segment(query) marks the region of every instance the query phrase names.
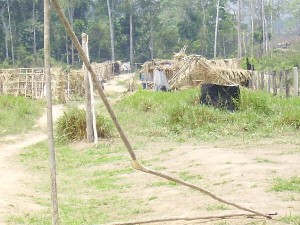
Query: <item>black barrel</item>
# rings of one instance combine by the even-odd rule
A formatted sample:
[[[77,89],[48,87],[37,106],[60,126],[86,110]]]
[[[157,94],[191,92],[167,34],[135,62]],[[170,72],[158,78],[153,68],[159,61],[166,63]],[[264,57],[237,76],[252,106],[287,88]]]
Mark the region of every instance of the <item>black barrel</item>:
[[[239,85],[223,85],[207,83],[208,84],[202,84],[201,90],[200,103],[201,104],[210,105],[218,108],[227,109],[231,111],[235,111],[239,109],[238,108],[240,100],[240,90]]]

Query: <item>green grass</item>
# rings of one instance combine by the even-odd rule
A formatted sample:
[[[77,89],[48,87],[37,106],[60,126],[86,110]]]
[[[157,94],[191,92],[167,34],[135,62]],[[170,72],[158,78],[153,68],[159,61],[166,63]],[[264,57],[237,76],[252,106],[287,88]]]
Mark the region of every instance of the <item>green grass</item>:
[[[225,210],[229,210],[228,206],[221,204],[217,204],[215,205],[210,205],[206,207],[206,210],[209,211]]]
[[[150,187],[154,187],[169,186],[176,186],[177,184],[177,183],[170,181],[158,181],[160,182],[155,182],[150,185]]]
[[[273,161],[265,158],[255,158],[254,160],[258,163],[273,163],[271,164],[277,163]]]
[[[273,191],[279,192],[288,191],[299,192],[300,194],[300,177],[296,176],[293,177],[289,179],[277,178],[276,177],[273,181],[273,185],[271,189]]]
[[[199,175],[194,175],[187,171],[182,171],[184,172],[180,172],[179,175],[181,179],[185,181],[198,180],[202,179],[203,178]]]
[[[133,198],[128,198],[122,194],[123,190],[128,192],[130,188],[123,176],[134,172],[127,162],[123,148],[117,145],[102,144],[97,147],[89,147],[79,150],[66,146],[60,145],[56,147],[57,167],[59,194],[58,198],[60,210],[60,218],[61,224],[98,224],[105,223],[116,220],[129,220],[134,215],[148,212],[143,206],[145,205],[143,201]],[[48,152],[46,142],[42,142],[26,149],[26,151],[20,155],[20,160],[30,169],[31,173],[40,177],[40,181],[35,188],[39,191],[38,197],[34,197],[35,202],[40,205],[45,209],[33,214],[29,212],[20,216],[13,216],[9,218],[7,224],[37,224],[51,224],[50,211],[50,201],[48,194],[50,191],[49,179]]]
[[[291,215],[287,216],[280,218],[280,221],[286,224],[299,225],[300,223],[300,215]]]
[[[254,92],[242,88],[239,110],[233,113],[228,111],[205,106],[199,104],[199,89],[192,89],[176,92],[152,92],[141,90],[127,97],[118,103],[115,107],[121,122],[125,128],[137,136],[160,137],[169,137],[175,140],[186,140],[191,137],[200,138],[203,140],[214,140],[226,137],[242,137],[255,138],[270,137],[281,132],[299,131],[300,125],[300,98],[291,98],[287,99],[274,96],[261,92]]]
[[[0,95],[0,136],[12,134],[23,133],[27,131],[32,129],[38,117],[42,114],[45,103],[40,100],[34,100],[23,97],[19,97],[4,95]]]

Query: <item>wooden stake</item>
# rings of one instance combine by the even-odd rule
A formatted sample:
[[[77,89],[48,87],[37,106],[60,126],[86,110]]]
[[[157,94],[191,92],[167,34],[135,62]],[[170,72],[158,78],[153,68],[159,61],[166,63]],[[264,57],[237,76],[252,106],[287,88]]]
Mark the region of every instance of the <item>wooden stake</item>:
[[[289,98],[290,94],[290,80],[289,71],[287,70],[285,70],[285,75],[286,89],[286,97]]]
[[[53,127],[52,104],[51,80],[50,67],[50,6],[48,0],[44,0],[44,62],[45,66],[46,84],[47,108],[47,120],[48,142],[48,146],[50,155],[49,159],[50,163],[51,187],[51,191],[52,213],[52,225],[59,225],[58,208],[57,192],[56,175],[56,163],[54,143]]]
[[[276,74],[277,76],[276,71],[273,71],[272,73],[272,77],[273,91],[273,95],[277,95],[277,78]]]
[[[293,67],[294,81],[294,96],[298,96],[299,94],[299,76],[298,69],[297,67]]]
[[[92,100],[91,86],[89,80],[89,71],[88,71],[85,66],[85,76],[84,80],[85,88],[85,94],[86,112],[86,126],[87,142],[90,143],[94,141],[93,127],[93,123],[92,104]],[[86,46],[87,48],[87,36],[84,32],[82,35],[82,46],[84,53],[88,60],[87,53],[88,55],[87,51]]]

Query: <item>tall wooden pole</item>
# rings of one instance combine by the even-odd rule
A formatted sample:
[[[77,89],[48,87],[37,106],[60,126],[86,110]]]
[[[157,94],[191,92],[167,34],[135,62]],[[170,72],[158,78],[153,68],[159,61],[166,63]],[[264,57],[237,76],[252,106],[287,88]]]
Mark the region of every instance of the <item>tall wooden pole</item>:
[[[85,87],[85,94],[86,112],[86,126],[87,142],[89,143],[93,142],[94,138],[93,131],[93,120],[92,109],[91,104],[92,106],[91,93],[91,86],[89,82],[89,73],[86,68],[85,70],[86,72],[84,81]],[[82,35],[82,47],[87,57],[87,36],[84,32]]]
[[[59,225],[58,208],[57,192],[56,173],[56,163],[54,143],[53,127],[52,104],[51,80],[50,67],[50,9],[49,0],[44,0],[44,58],[46,81],[46,86],[47,108],[47,122],[48,146],[50,155],[49,159],[50,163],[51,187],[52,214],[52,225]]]

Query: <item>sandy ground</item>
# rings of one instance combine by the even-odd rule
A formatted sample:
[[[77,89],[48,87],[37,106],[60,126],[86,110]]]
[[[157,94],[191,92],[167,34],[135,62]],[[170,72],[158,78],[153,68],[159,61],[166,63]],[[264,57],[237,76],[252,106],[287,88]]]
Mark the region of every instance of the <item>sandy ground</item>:
[[[178,143],[158,143],[155,145],[148,146],[138,154],[144,160],[151,161],[150,168],[156,168],[160,171],[179,178],[185,173],[195,177],[188,182],[192,183],[206,189],[223,199],[253,210],[268,214],[271,213],[278,213],[271,222],[263,219],[253,221],[260,223],[273,224],[282,224],[276,219],[290,215],[300,215],[300,194],[295,192],[276,192],[270,191],[274,178],[280,177],[288,179],[293,176],[299,176],[300,172],[300,162],[299,140],[291,144],[292,137],[280,137],[258,141],[255,143],[220,142],[207,144],[185,143],[178,145]],[[188,188],[180,185],[172,186],[164,186],[149,188],[154,182],[163,181],[159,178],[141,173],[135,173],[135,175],[126,177],[133,184],[134,193],[131,197],[135,197],[137,192],[144,200],[149,202],[149,212],[146,218],[177,217],[188,217],[211,216],[238,213],[247,213],[231,206],[226,210],[213,209],[213,206],[225,205],[197,191],[192,191]],[[251,224],[252,221],[244,218],[229,220],[231,224]],[[182,222],[158,223],[156,224],[200,224],[200,222]],[[205,220],[206,224],[220,224],[215,221],[209,221]],[[150,201],[146,200],[152,197],[156,196],[155,200]],[[159,154],[159,160],[152,160],[156,158]],[[146,180],[144,176],[148,176]]]
[[[148,163],[146,165],[159,171],[177,177],[182,177],[184,173],[193,177],[188,181],[205,189],[226,200],[263,213],[279,213],[273,221],[258,220],[240,219],[229,220],[229,223],[222,223],[222,221],[179,221],[154,223],[160,225],[205,224],[284,224],[276,220],[281,217],[291,215],[300,215],[300,194],[296,192],[278,192],[270,191],[274,178],[280,177],[288,179],[294,176],[300,176],[300,141],[295,134],[287,135],[253,141],[242,140],[238,141],[219,141],[214,143],[200,144],[200,141],[194,140],[180,144],[165,140],[147,144],[136,151],[139,158]],[[246,213],[233,207],[229,207],[225,210],[215,209],[220,203],[203,194],[180,185],[172,186],[165,185],[156,187],[153,183],[165,181],[159,178],[138,171],[130,175],[124,174],[123,180],[130,184],[131,188],[123,193],[126,197],[139,198],[147,203],[147,214],[138,216],[134,220],[143,220],[153,218],[188,217],[208,216],[238,213]],[[46,113],[37,124],[35,130],[26,134],[8,137],[0,141],[0,225],[5,224],[5,219],[10,215],[18,215],[26,207],[27,211],[38,211],[41,207],[32,202],[31,197],[34,193],[29,184],[36,179],[17,161],[17,157],[24,148],[47,138],[46,133]],[[119,83],[128,80],[133,75],[122,75],[104,84],[106,92],[121,92],[126,91],[128,87],[120,87]],[[53,108],[54,120],[62,113],[63,107],[59,105]]]
[[[5,218],[12,214],[18,214],[25,208],[32,212],[40,208],[30,200],[30,196],[32,196],[33,190],[30,189],[30,183],[37,179],[33,175],[28,173],[26,169],[18,161],[18,155],[21,154],[23,149],[46,139],[47,139],[46,126],[47,117],[46,108],[45,112],[38,122],[33,131],[21,135],[9,136],[2,138],[0,144],[0,179],[1,183],[0,188],[0,225],[5,224]],[[59,105],[53,105],[53,119],[56,120],[62,113],[63,106]]]

